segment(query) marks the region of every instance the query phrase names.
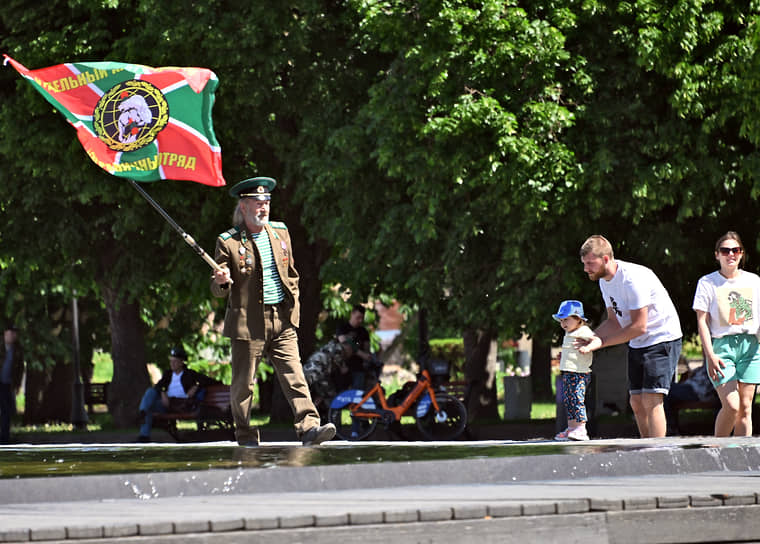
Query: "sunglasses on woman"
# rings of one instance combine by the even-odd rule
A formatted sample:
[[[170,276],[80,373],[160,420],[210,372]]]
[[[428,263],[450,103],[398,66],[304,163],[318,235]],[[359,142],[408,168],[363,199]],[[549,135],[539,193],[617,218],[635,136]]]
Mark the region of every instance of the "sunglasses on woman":
[[[730,254],[734,254],[735,255],[740,254],[744,253],[743,252],[742,248],[738,247],[720,247],[719,250],[720,254],[726,256]]]

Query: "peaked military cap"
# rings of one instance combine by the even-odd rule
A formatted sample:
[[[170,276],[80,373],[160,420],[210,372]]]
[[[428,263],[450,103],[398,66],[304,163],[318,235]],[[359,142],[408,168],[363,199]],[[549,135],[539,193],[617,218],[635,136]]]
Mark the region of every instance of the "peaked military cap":
[[[270,200],[272,191],[276,185],[276,181],[268,177],[254,177],[242,181],[233,186],[229,191],[230,195],[242,198],[254,198],[257,200]]]

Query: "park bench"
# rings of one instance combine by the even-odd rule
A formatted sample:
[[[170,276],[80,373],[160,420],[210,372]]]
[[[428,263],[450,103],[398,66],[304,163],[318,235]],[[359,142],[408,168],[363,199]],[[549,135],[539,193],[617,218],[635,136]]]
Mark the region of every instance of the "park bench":
[[[680,411],[685,410],[710,410],[715,415],[721,406],[720,401],[716,399],[712,401],[684,401],[671,403],[672,411],[672,420],[671,424],[676,431],[680,431],[679,416]]]
[[[84,402],[87,406],[89,415],[94,413],[94,406],[99,405],[107,405],[110,382],[103,383],[84,383]]]
[[[165,429],[176,441],[183,442],[206,437],[214,433],[219,434],[221,438],[234,440],[234,427],[230,405],[230,386],[221,384],[217,384],[206,387],[206,395],[195,410],[186,412],[153,413],[154,426]],[[196,432],[179,430],[177,425],[178,421],[194,421],[196,425]]]
[[[443,384],[446,393],[452,396],[465,403],[465,399],[468,385],[466,381],[448,381]]]

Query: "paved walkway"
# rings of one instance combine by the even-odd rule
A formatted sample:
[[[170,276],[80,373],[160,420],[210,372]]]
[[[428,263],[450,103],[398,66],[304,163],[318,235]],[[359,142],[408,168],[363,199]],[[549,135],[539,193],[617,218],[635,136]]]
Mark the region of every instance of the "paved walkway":
[[[585,542],[733,542],[760,539],[760,440],[693,437],[688,439],[606,440],[570,445],[558,453],[540,452],[548,443],[487,443],[489,457],[470,456],[484,450],[483,442],[458,444],[470,459],[362,463],[354,454],[361,449],[347,443],[331,442],[316,448],[305,448],[293,443],[269,444],[250,453],[266,457],[268,451],[291,451],[292,463],[186,472],[99,475],[0,480],[0,542],[33,541],[66,542],[88,538],[102,542],[268,542],[452,542]],[[376,445],[390,454],[394,448],[437,448],[436,443],[402,444],[395,442]],[[325,465],[309,464],[310,452],[327,452],[338,461]],[[218,443],[220,459],[242,450],[227,443]],[[493,450],[519,448],[523,455],[494,457]],[[120,449],[135,445],[88,445],[79,447]],[[20,449],[0,447],[0,459]]]

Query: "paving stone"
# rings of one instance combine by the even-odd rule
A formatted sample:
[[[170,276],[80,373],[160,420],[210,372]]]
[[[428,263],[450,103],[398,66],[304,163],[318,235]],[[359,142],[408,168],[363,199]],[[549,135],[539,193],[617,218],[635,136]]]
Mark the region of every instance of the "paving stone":
[[[522,509],[520,504],[488,504],[488,515],[494,518],[522,516]]]
[[[278,518],[274,517],[268,518],[249,518],[245,519],[245,530],[260,530],[275,529],[279,527],[279,523]]]
[[[66,527],[67,538],[72,539],[101,538],[103,535],[103,530],[102,526],[82,526],[78,527]]]
[[[328,515],[317,515],[315,519],[315,525],[318,527],[322,527],[337,526],[348,525],[348,514],[330,514]]]
[[[618,511],[623,510],[623,499],[590,498],[590,511]]]
[[[179,521],[174,523],[174,533],[180,534],[187,533],[199,533],[208,532],[210,529],[210,523],[206,520],[188,520]]]
[[[59,528],[48,528],[32,529],[30,532],[30,537],[32,541],[45,540],[64,540],[66,537],[66,532],[65,528],[61,527]]]
[[[723,501],[719,498],[708,495],[692,495],[690,498],[690,506],[695,507],[714,507],[723,505]]]
[[[167,522],[159,522],[139,523],[139,534],[145,536],[169,534],[173,533],[174,526],[173,522]]]
[[[623,499],[623,504],[624,510],[628,511],[641,510],[655,510],[657,507],[657,501],[655,497],[634,497],[634,498]]]
[[[230,518],[232,519],[212,520],[209,522],[210,528],[212,532],[221,532],[241,530],[245,528],[245,521],[241,518]]]
[[[29,531],[27,528],[22,530],[10,530],[6,531],[0,530],[0,542],[14,542],[29,541],[30,537]]]
[[[666,509],[671,508],[685,508],[690,505],[690,501],[688,496],[662,496],[657,498],[658,508]]]
[[[564,500],[556,502],[556,510],[557,514],[585,513],[590,511],[590,507],[589,500],[585,499],[578,499],[574,500]]]
[[[522,505],[522,515],[524,516],[541,515],[556,514],[556,504],[553,502],[538,502],[530,503],[530,502]]]
[[[295,515],[297,516],[281,517],[279,519],[279,524],[280,528],[312,527],[315,523],[314,515]]]
[[[406,510],[392,511],[384,512],[384,523],[401,523],[414,522],[418,521],[418,514],[417,510],[413,510]]]
[[[455,506],[453,509],[453,519],[480,519],[485,518],[488,514],[488,509],[486,505],[469,505],[465,506]]]
[[[360,525],[379,524],[383,523],[384,519],[383,512],[375,511],[370,512],[363,512],[349,513],[349,523],[352,525]]]
[[[723,494],[719,495],[714,495],[722,499],[724,505],[728,506],[731,505],[751,505],[756,504],[757,498],[755,494],[750,494],[730,495]]]
[[[139,528],[137,524],[125,524],[123,525],[107,525],[103,527],[103,536],[107,538],[118,538],[139,535]]]
[[[452,519],[452,508],[433,508],[429,509],[419,510],[419,521],[446,521]]]

